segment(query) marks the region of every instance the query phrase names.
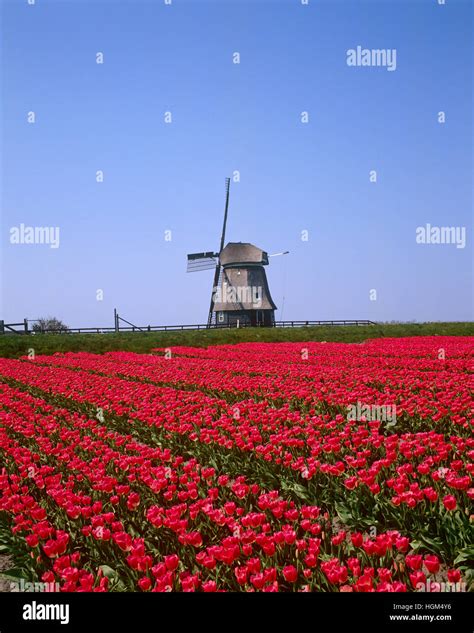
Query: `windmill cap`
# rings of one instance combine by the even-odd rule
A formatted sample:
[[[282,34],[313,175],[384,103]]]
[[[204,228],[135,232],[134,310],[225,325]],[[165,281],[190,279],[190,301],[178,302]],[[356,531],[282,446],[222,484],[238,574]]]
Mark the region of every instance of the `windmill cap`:
[[[250,243],[236,242],[229,242],[221,252],[219,256],[220,264],[224,266],[240,264],[268,265],[268,253]]]

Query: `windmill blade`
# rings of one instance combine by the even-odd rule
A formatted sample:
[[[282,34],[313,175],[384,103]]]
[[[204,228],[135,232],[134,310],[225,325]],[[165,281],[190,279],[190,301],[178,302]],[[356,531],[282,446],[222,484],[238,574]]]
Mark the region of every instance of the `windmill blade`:
[[[187,256],[187,272],[197,272],[203,270],[215,269],[218,254],[211,251],[212,252],[205,252],[189,254]]]
[[[226,192],[225,207],[223,224],[220,243],[219,256],[222,251],[224,247],[229,204],[230,178],[226,178],[225,182]],[[210,306],[209,310],[207,327],[211,326],[214,307],[214,293],[217,286],[219,282],[220,271],[221,267],[217,261],[211,294]]]
[[[222,232],[221,236],[220,249],[219,253],[220,252],[222,251],[224,247],[226,228],[228,214],[229,200],[230,178],[226,178],[226,197],[224,217]]]
[[[204,261],[204,260],[200,263],[195,262],[193,263],[188,262],[187,268],[186,272],[190,273],[193,272],[197,272],[207,270],[213,270],[216,266],[216,262],[213,260]]]
[[[281,252],[268,255],[268,257],[274,257],[289,254],[289,251],[283,251],[285,252]]]
[[[193,260],[205,258],[216,258],[219,254],[212,251],[207,251],[209,252],[204,252],[188,254],[187,257],[188,261]]]

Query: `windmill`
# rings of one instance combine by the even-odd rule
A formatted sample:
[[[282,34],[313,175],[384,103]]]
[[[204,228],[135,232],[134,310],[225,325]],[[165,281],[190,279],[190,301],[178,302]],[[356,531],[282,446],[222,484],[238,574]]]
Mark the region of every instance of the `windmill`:
[[[274,312],[277,308],[271,297],[265,272],[263,266],[268,265],[270,256],[266,252],[250,243],[230,242],[224,247],[229,204],[230,179],[226,178],[226,193],[224,217],[219,250],[187,254],[187,273],[215,269],[207,325],[238,326],[253,325],[270,326],[274,325]],[[285,251],[275,255],[283,255],[289,252]]]

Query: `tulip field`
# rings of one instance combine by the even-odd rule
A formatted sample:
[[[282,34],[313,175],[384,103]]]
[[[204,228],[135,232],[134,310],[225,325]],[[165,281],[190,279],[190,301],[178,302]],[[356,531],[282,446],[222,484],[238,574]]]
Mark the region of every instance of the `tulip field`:
[[[11,577],[50,584],[65,592],[87,591],[368,592],[469,591],[472,584],[472,519],[474,443],[472,432],[473,336],[426,336],[422,337],[371,339],[362,343],[243,343],[202,348],[177,346],[140,353],[114,351],[103,354],[73,352],[0,359],[0,553],[10,557]]]

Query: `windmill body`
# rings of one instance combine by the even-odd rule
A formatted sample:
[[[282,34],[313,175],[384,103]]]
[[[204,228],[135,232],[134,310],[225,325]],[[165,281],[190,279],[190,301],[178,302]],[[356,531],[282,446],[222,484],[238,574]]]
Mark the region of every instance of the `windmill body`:
[[[235,242],[229,242],[219,255],[219,263],[222,268],[218,287],[214,291],[214,299],[213,310],[215,314],[215,320],[217,324],[233,325],[272,326],[274,322],[274,312],[277,308],[273,301],[270,293],[266,276],[263,266],[268,265],[268,253],[249,243]]]
[[[199,253],[188,254],[188,273],[215,268],[208,320],[208,328],[214,325],[231,326],[274,326],[274,312],[277,308],[272,299],[264,267],[269,263],[268,253],[250,243],[238,242],[230,242],[224,247],[228,209],[230,180],[226,179],[226,204],[219,252],[208,251]]]

